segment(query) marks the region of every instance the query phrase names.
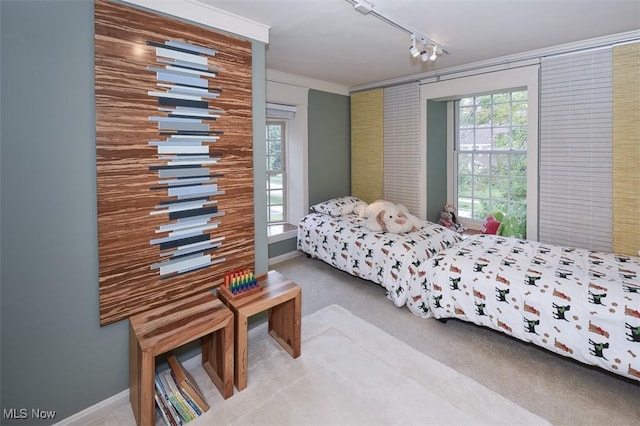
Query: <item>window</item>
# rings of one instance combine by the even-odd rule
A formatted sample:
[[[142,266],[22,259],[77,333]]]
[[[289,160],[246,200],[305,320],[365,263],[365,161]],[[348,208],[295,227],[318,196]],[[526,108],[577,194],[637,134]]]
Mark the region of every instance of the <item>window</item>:
[[[287,219],[286,214],[286,177],[285,146],[285,123],[280,121],[269,121],[266,125],[266,158],[267,164],[266,168],[267,178],[267,220],[268,224],[284,223]]]
[[[526,219],[527,203],[527,146],[528,102],[526,90],[514,91],[462,98],[455,102],[454,181],[454,197],[456,201],[459,217],[482,222],[489,214],[496,211]]]
[[[462,203],[462,212],[466,217],[459,215],[462,222],[471,229],[479,229],[484,219],[480,213],[481,203],[472,201],[466,202],[464,192],[458,191],[457,174],[458,153],[473,154],[475,151],[461,151],[456,147],[458,135],[459,117],[458,107],[462,98],[481,98],[480,94],[507,95],[512,99],[511,92],[521,93],[526,99],[526,117],[520,117],[527,122],[521,129],[526,132],[526,214],[522,219],[526,219],[526,239],[538,240],[538,210],[539,206],[538,187],[539,170],[538,161],[538,116],[539,64],[525,65],[521,66],[494,71],[479,69],[476,74],[466,75],[455,74],[439,77],[439,81],[425,81],[420,85],[421,116],[426,118],[421,124],[423,135],[427,142],[423,147],[422,155],[425,160],[420,172],[425,176],[423,187],[423,201],[427,206],[427,212],[433,212],[432,217],[437,218],[444,202],[440,193],[445,172],[447,186],[446,201],[453,201],[457,208]],[[446,162],[440,150],[443,143],[441,133],[446,133]],[[446,130],[442,130],[444,126],[440,102],[446,103]],[[428,107],[429,103],[439,105],[431,114]],[[514,146],[514,152],[505,149],[496,151],[506,154],[516,153]],[[512,126],[516,125],[512,117],[508,117]],[[441,172],[442,164],[446,164],[446,171]],[[477,99],[468,102],[479,103]],[[475,212],[470,208],[478,206]],[[491,152],[482,153],[491,156]],[[514,174],[512,168],[509,173]]]

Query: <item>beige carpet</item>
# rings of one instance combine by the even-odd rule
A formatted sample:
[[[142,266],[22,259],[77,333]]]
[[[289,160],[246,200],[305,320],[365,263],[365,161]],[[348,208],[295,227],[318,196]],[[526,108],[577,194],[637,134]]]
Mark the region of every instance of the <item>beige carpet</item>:
[[[294,360],[267,335],[265,323],[249,331],[249,354],[248,387],[225,401],[213,386],[200,366],[191,369],[211,405],[209,412],[188,424],[193,425],[474,425],[542,425],[548,422],[465,376],[416,350],[337,305],[332,305],[304,317],[302,323],[302,356]],[[123,425],[134,424],[132,411],[128,403],[123,405],[92,425]]]

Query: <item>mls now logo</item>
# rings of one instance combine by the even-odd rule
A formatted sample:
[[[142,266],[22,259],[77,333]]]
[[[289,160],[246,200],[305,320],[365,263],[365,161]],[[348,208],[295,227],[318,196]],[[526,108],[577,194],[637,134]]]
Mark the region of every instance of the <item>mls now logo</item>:
[[[33,409],[29,410],[25,408],[13,408],[9,409],[3,409],[3,418],[8,419],[28,419],[26,418],[35,419],[54,419],[56,415],[56,411],[49,410]]]
[[[28,418],[28,410],[24,408],[20,409],[14,408],[10,409],[3,409],[3,417],[6,419],[24,419]]]

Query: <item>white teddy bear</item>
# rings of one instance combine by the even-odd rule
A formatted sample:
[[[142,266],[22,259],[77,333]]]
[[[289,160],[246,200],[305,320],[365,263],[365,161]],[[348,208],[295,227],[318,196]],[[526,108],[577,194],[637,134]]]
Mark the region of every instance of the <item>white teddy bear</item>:
[[[406,233],[418,229],[421,225],[421,221],[410,213],[406,207],[400,204],[395,204],[389,201],[383,200],[378,200],[370,204],[363,204],[357,207],[355,211],[359,216],[365,219],[365,227],[373,231],[378,232],[383,231],[393,233]]]

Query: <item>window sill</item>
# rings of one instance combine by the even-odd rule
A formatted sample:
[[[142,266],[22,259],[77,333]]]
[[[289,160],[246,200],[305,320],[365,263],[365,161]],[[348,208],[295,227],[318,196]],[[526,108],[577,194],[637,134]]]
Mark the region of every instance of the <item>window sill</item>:
[[[278,224],[276,225],[268,225],[267,229],[268,239],[269,244],[289,239],[295,238],[297,235],[297,228],[295,225],[287,224]]]

